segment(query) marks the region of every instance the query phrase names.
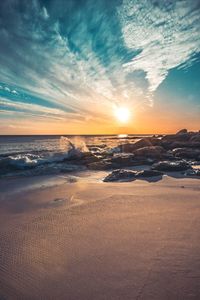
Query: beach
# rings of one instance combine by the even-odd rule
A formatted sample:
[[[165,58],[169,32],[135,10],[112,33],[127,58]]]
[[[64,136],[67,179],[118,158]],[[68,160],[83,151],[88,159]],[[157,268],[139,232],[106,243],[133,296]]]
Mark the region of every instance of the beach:
[[[191,178],[177,178],[166,175],[160,180],[156,182],[150,182],[138,179],[132,182],[102,182],[102,178],[108,175],[106,171],[89,171],[79,175],[61,175],[4,179],[0,179],[0,243],[1,247],[0,264],[0,299],[63,299],[74,300],[107,299],[111,300],[122,299],[200,299],[200,287],[199,283],[200,275],[200,192],[199,179]]]
[[[0,53],[0,300],[200,300],[200,0],[95,0],[0,0],[0,30],[1,34]]]

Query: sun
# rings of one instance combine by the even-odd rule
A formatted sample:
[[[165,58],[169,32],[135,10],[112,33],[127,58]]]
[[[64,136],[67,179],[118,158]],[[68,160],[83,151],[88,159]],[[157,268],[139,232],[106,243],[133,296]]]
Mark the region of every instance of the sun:
[[[115,110],[115,115],[119,122],[123,123],[127,123],[129,121],[130,115],[130,110],[126,107],[117,107]]]

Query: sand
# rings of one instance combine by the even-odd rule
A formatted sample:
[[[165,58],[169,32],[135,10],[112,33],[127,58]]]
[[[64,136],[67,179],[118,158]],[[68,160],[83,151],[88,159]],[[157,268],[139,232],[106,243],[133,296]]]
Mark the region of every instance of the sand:
[[[86,300],[149,299],[161,300],[170,299],[200,299],[200,181],[196,179],[178,179],[166,176],[160,181],[151,183],[140,180],[128,183],[102,183],[98,178],[102,178],[103,174],[96,175],[95,181],[84,177],[70,184],[66,177],[50,177],[0,180],[0,194],[0,299],[49,299]]]

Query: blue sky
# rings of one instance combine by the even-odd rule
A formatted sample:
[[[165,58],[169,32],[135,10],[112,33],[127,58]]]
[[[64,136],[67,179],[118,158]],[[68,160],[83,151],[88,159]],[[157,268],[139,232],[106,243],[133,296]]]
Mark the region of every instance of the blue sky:
[[[0,2],[0,30],[1,34],[0,57],[0,134],[17,133],[77,133],[114,132],[113,126],[117,126],[114,121],[113,114],[115,107],[126,106],[133,112],[133,119],[129,125],[129,132],[160,131],[169,131],[183,126],[193,130],[200,128],[200,1],[196,0],[142,0],[83,0],[55,0],[9,0]],[[162,125],[158,130],[160,121]]]

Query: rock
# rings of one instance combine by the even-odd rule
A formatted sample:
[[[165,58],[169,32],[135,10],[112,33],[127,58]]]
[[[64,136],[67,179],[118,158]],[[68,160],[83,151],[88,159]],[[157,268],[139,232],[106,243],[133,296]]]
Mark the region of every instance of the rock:
[[[108,170],[116,166],[110,161],[106,160],[101,160],[101,161],[90,163],[87,165],[88,169],[95,170]]]
[[[191,136],[190,141],[190,142],[194,144],[195,143],[199,143],[200,145],[200,133],[195,133]]]
[[[190,137],[189,133],[185,133],[187,134],[170,135],[167,135],[162,138],[161,141],[162,146],[166,149],[172,149],[180,147],[187,147]]]
[[[90,151],[93,153],[99,152],[98,153],[103,151],[102,148],[96,146],[94,147],[90,147]]]
[[[191,169],[193,170],[189,170],[183,175],[188,176],[195,176],[200,177],[200,169]]]
[[[118,146],[111,148],[106,152],[109,154],[121,153],[121,148]]]
[[[115,170],[107,176],[105,177],[103,181],[106,182],[123,181],[131,181],[135,180],[135,175],[136,177],[137,172],[129,170],[118,169],[116,170]]]
[[[105,144],[87,144],[85,145],[89,148],[88,149],[92,150],[91,149],[95,147],[98,148],[105,148],[108,146]]]
[[[80,162],[85,165],[87,165],[91,163],[98,162],[100,161],[100,158],[95,155],[89,155],[91,156],[87,156],[83,158]]]
[[[141,170],[143,171],[138,171],[136,175],[137,178],[140,177],[138,178],[143,177],[147,177],[162,176],[163,174],[163,173],[159,171],[155,170]]]
[[[112,162],[120,165],[121,166],[131,166],[133,164],[135,155],[134,154],[122,153],[118,153],[120,154],[115,154],[111,159]]]
[[[145,147],[156,146],[160,146],[161,144],[161,143],[160,139],[152,137],[148,137],[150,138],[143,138],[135,143],[131,143],[123,144],[119,146],[121,150],[121,152],[131,153],[136,150]]]
[[[155,159],[159,159],[163,157],[163,156],[166,152],[166,151],[163,147],[159,146],[147,146],[149,147],[144,147],[134,151],[133,154],[134,152],[135,157],[151,158]]]
[[[191,168],[190,164],[185,161],[181,160],[182,161],[161,161],[152,165],[152,170],[165,171],[183,171],[187,170]]]
[[[167,135],[162,138],[161,141],[162,146],[166,149],[183,148],[188,148],[186,147],[193,148],[200,148],[200,133],[198,132],[187,132],[187,130],[185,129],[180,131],[176,134],[172,135]]]
[[[177,135],[186,134],[188,133],[187,129],[183,129],[179,131],[175,134]]]
[[[194,159],[198,159],[198,158],[200,155],[200,149],[184,148],[176,148],[172,150],[173,155],[178,158]]]

